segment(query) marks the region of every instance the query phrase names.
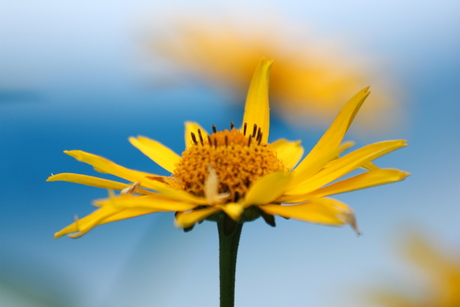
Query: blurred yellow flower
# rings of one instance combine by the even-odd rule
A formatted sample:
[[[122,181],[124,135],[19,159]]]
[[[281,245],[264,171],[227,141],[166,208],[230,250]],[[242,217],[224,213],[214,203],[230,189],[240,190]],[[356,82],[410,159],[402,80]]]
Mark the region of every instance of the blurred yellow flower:
[[[367,87],[360,91],[344,106],[328,130],[305,158],[298,164],[304,152],[299,140],[293,142],[282,139],[268,144],[270,122],[268,96],[268,84],[271,62],[263,59],[255,72],[249,89],[241,128],[237,130],[231,122],[229,130],[218,131],[214,125],[210,135],[198,123],[187,122],[185,132],[185,151],[180,156],[160,143],[145,137],[129,138],[131,144],[169,172],[172,176],[163,176],[127,169],[99,156],[77,150],[64,152],[80,161],[92,165],[96,170],[125,179],[127,184],[85,175],[65,173],[50,176],[47,181],[68,181],[108,189],[121,191],[120,195],[110,194],[110,198],[95,201],[96,211],[66,227],[55,234],[55,238],[68,234],[74,237],[82,236],[97,225],[151,213],[168,211],[176,212],[175,222],[178,227],[189,229],[196,223],[206,219],[223,222],[230,230],[238,223],[243,223],[261,217],[270,225],[275,226],[274,215],[315,223],[341,226],[349,223],[357,232],[354,211],[346,205],[328,196],[397,181],[404,179],[409,174],[398,170],[377,168],[371,161],[394,150],[406,146],[405,140],[385,141],[368,145],[342,156],[343,152],[352,146],[351,142],[342,143],[343,138],[359,109],[369,94]],[[360,168],[365,170],[361,173],[334,183],[338,179]]]
[[[217,88],[227,89],[229,95],[236,95],[235,102],[243,101],[247,85],[257,62],[263,56],[276,59],[277,65],[271,71],[270,94],[275,114],[280,114],[290,122],[300,125],[322,125],[333,118],[343,102],[369,83],[370,76],[374,73],[372,60],[359,58],[359,60],[344,56],[346,52],[337,46],[323,44],[318,40],[295,37],[292,30],[280,23],[264,25],[264,30],[258,30],[254,23],[241,21],[243,25],[205,20],[189,20],[184,18],[174,22],[169,22],[167,30],[154,33],[148,43],[148,50],[155,60],[162,59],[190,72],[197,78]],[[397,102],[397,90],[394,85],[381,83],[384,90],[380,89],[363,110],[360,124],[366,127],[365,131],[375,132],[395,127],[400,120],[401,107]],[[380,71],[378,82],[391,80]]]
[[[392,307],[456,307],[460,306],[460,254],[450,255],[444,253],[419,236],[409,239],[404,250],[409,261],[413,265],[417,266],[425,276],[424,282],[425,287],[417,289],[415,293],[405,293],[381,290],[375,292],[372,296],[372,300],[381,306]]]

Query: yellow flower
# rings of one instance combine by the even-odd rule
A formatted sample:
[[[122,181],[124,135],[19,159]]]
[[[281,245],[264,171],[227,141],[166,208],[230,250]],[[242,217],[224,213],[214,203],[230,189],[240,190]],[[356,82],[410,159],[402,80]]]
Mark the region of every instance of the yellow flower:
[[[372,297],[373,301],[378,303],[382,306],[393,307],[456,307],[460,306],[460,254],[454,255],[448,255],[441,252],[419,236],[414,237],[405,244],[405,251],[409,261],[420,268],[423,272],[426,278],[423,280],[425,287],[417,289],[414,293],[415,297],[408,294],[399,293],[392,291],[376,291]]]
[[[163,59],[191,73],[199,79],[215,88],[227,89],[230,94],[236,96],[234,102],[242,102],[257,61],[263,56],[276,59],[277,65],[271,71],[270,93],[272,105],[276,114],[288,119],[289,123],[300,125],[322,125],[332,119],[345,101],[368,83],[370,76],[376,73],[376,60],[346,57],[342,46],[336,46],[303,36],[298,35],[291,29],[298,29],[299,25],[285,26],[287,21],[280,21],[275,24],[264,22],[259,26],[252,20],[248,22],[238,20],[238,24],[204,20],[192,20],[183,18],[176,21],[166,21],[168,27],[164,32],[158,31],[152,37],[147,48],[154,57]],[[383,74],[379,79],[379,92],[371,97],[371,103],[364,108],[358,124],[366,127],[363,131],[390,129],[399,123],[401,113],[401,106],[397,101],[397,88],[389,81],[385,82],[381,80],[392,80]],[[388,117],[391,113],[392,125],[388,125]]]
[[[98,171],[111,174],[124,179],[129,183],[122,183],[85,175],[65,173],[50,176],[47,181],[68,181],[113,190],[121,190],[120,196],[110,193],[110,198],[95,201],[96,211],[66,227],[55,234],[55,238],[72,233],[71,237],[81,236],[98,225],[151,213],[168,211],[175,212],[175,225],[187,230],[202,220],[225,220],[228,225],[250,221],[262,216],[267,223],[274,226],[274,215],[328,225],[342,225],[349,224],[357,231],[354,213],[348,206],[328,196],[401,180],[409,174],[398,170],[377,168],[371,161],[394,150],[406,146],[405,140],[386,141],[368,145],[342,156],[342,152],[351,147],[351,142],[342,143],[342,139],[363,102],[369,94],[367,88],[360,91],[346,104],[323,137],[303,160],[298,163],[303,155],[303,149],[298,140],[293,142],[281,139],[269,144],[269,124],[268,81],[271,62],[263,59],[255,72],[249,90],[241,128],[237,130],[231,122],[229,130],[218,131],[214,125],[210,134],[196,123],[187,122],[185,132],[185,151],[180,156],[160,143],[142,136],[129,139],[131,144],[169,172],[172,176],[163,176],[127,169],[99,156],[77,150],[64,152],[80,161],[90,164]],[[338,179],[360,168],[364,171],[357,175],[335,182]]]

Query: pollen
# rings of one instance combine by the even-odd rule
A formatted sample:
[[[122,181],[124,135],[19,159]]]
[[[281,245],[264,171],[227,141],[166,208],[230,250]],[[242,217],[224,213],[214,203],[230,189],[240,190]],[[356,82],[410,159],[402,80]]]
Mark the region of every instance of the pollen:
[[[230,130],[217,131],[213,125],[213,133],[204,138],[200,129],[197,136],[192,132],[191,137],[194,144],[184,151],[174,171],[173,176],[185,191],[201,197],[205,197],[205,182],[209,174],[210,166],[214,169],[219,180],[218,193],[229,195],[223,202],[236,202],[245,195],[251,184],[261,177],[276,171],[285,171],[285,167],[270,144],[262,143],[262,131],[256,126],[248,132],[245,124],[242,130],[234,129],[232,122]]]

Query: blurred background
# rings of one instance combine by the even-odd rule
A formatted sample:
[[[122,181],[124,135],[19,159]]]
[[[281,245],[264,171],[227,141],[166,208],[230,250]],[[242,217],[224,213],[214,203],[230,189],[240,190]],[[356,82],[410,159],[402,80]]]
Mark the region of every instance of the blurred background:
[[[227,127],[232,120],[239,126],[248,82],[261,56],[274,59],[271,83],[272,123],[271,138],[301,139],[306,150],[314,145],[345,101],[368,84],[373,90],[346,139],[356,141],[358,146],[386,139],[408,139],[410,146],[377,160],[377,166],[399,168],[413,174],[403,182],[337,196],[355,209],[362,236],[358,238],[350,228],[333,228],[278,218],[276,229],[259,220],[244,226],[238,259],[236,297],[236,306],[401,306],[394,303],[374,304],[373,293],[393,289],[422,302],[431,286],[403,254],[406,243],[414,232],[439,253],[458,260],[460,253],[459,157],[460,41],[459,1],[291,1],[215,1],[63,1],[0,0],[0,236],[0,306],[216,306],[218,301],[218,243],[215,223],[205,222],[187,234],[173,226],[173,214],[156,214],[101,226],[79,239],[53,239],[53,234],[73,221],[75,215],[82,217],[92,211],[91,200],[107,196],[107,191],[63,182],[45,183],[50,173],[71,172],[95,175],[93,169],[63,154],[63,150],[79,149],[109,158],[127,167],[165,175],[164,171],[126,142],[129,136],[146,135],[161,142],[179,153],[183,150],[183,121],[194,120],[205,126]]]

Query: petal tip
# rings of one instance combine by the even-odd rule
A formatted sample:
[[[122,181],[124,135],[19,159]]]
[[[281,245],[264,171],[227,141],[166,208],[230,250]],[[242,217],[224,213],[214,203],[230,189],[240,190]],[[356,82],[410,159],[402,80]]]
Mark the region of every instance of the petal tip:
[[[63,236],[64,235],[59,232],[56,232],[53,237],[55,239],[57,239]]]
[[[46,182],[50,182],[55,181],[55,176],[56,175],[52,174],[46,179]]]
[[[411,173],[403,171],[402,170],[400,176],[401,180],[403,180],[411,175]]]

